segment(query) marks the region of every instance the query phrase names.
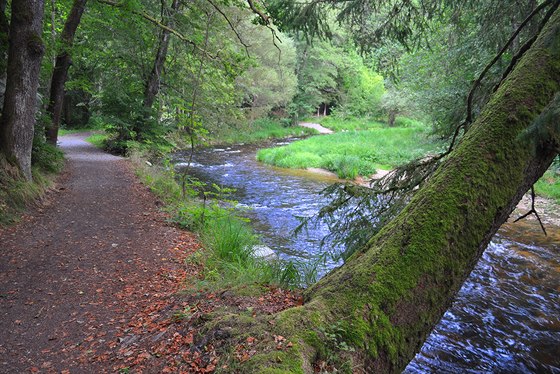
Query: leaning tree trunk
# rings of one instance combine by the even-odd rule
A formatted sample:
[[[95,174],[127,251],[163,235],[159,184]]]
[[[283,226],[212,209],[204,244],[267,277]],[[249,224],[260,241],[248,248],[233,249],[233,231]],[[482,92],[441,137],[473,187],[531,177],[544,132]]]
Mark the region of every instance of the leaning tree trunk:
[[[536,150],[524,144],[521,135],[560,89],[560,10],[557,10],[533,46],[493,96],[483,112],[461,142],[397,217],[372,238],[364,250],[353,255],[345,265],[329,274],[307,292],[305,305],[276,314],[271,321],[258,322],[247,316],[227,317],[213,325],[223,333],[215,336],[251,335],[257,339],[256,354],[244,363],[241,372],[275,373],[293,373],[312,372],[313,362],[335,353],[351,361],[351,366],[369,373],[400,372],[420,348],[429,333],[441,317],[497,230],[506,220],[523,195],[547,169],[556,155],[558,144],[541,139]],[[277,349],[279,338],[272,335],[280,335],[292,343],[289,349],[285,343]],[[342,342],[356,351],[341,350]]]
[[[6,88],[2,117],[0,121],[0,150],[8,160],[18,166],[28,180],[32,180],[31,169],[31,155],[34,131],[35,117],[37,106],[37,91],[39,80],[39,72],[41,60],[44,53],[44,44],[41,38],[44,7],[44,0],[19,0],[12,1]]]
[[[143,104],[145,108],[152,108],[153,103],[159,91],[161,76],[167,55],[170,38],[170,32],[167,28],[163,28],[161,31],[158,48],[155,58],[153,67],[149,75],[145,85],[144,99]],[[171,11],[173,12],[177,11],[179,4],[179,0],[173,0],[171,7]],[[173,17],[173,14],[168,14],[169,20],[167,22],[167,27],[172,27],[171,17]]]
[[[84,11],[87,0],[74,0],[73,5],[67,17],[61,36],[62,47],[56,57],[55,64],[51,81],[49,104],[47,110],[51,117],[51,121],[47,126],[45,130],[46,139],[51,144],[56,145],[60,123],[64,97],[64,87],[67,79],[67,75],[71,60],[70,50],[73,44],[73,40],[82,15]]]

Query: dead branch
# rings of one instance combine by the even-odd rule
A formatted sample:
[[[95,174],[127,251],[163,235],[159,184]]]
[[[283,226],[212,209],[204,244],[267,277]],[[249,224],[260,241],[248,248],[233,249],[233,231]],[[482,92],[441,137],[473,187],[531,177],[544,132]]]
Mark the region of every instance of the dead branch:
[[[543,232],[546,237],[547,233],[539,215],[535,208],[535,195],[534,186],[531,186],[531,208],[528,212],[517,218],[514,222],[514,223],[519,221],[523,219],[532,214],[534,214],[538,221]]]

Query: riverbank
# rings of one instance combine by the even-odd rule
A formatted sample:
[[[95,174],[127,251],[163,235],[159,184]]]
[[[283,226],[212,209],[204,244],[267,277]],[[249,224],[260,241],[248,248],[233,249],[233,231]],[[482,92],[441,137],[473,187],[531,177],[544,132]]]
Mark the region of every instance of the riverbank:
[[[443,149],[444,143],[430,136],[430,131],[428,127],[419,125],[407,127],[389,127],[381,126],[377,123],[373,123],[369,129],[344,131],[307,138],[281,147],[260,150],[257,154],[257,160],[271,165],[288,168],[305,168],[323,169],[333,172],[340,178],[352,180],[359,176],[366,177],[376,174],[378,170],[389,170],[398,165],[429,154],[437,153]]]
[[[558,365],[556,355],[533,354],[533,350],[552,347],[547,342],[555,342],[554,324],[558,315],[555,290],[558,284],[556,247],[558,242],[558,229],[550,228],[548,237],[544,237],[535,221],[530,220],[505,225],[485,252],[475,272],[469,277],[458,300],[438,327],[409,372],[424,372],[446,367],[455,372],[465,371],[477,361],[479,368],[498,368],[506,363],[511,368],[521,368],[525,361],[537,368],[545,368],[547,364]],[[210,149],[200,149],[194,156],[191,171],[203,182],[236,188],[238,192],[231,196],[248,210],[246,214],[265,241],[282,256],[299,256],[303,259],[314,258],[323,230],[313,227],[298,238],[290,238],[290,230],[300,223],[294,216],[309,216],[322,206],[323,198],[319,192],[325,186],[334,182],[333,178],[296,169],[283,169],[267,166],[255,161],[256,145],[239,145]],[[259,319],[243,319],[241,327],[233,322],[239,320],[233,316],[225,321],[217,315],[217,332],[234,331],[226,340],[249,347],[243,334],[247,327],[259,323]],[[533,314],[540,308],[547,311],[546,316]],[[260,336],[272,339],[268,329]],[[516,346],[508,345],[508,341],[516,341]],[[546,295],[547,302],[537,301]]]

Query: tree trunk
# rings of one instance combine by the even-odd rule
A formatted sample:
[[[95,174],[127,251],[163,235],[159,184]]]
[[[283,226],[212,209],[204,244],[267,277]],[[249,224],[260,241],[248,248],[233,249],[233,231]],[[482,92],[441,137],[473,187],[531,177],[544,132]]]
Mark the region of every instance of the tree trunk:
[[[167,54],[170,37],[170,32],[166,29],[162,29],[161,31],[159,43],[152,70],[149,75],[145,85],[144,100],[143,104],[145,108],[151,108],[156,97],[159,91],[161,76]],[[172,12],[177,11],[179,4],[179,0],[173,0],[171,7]],[[169,20],[166,25],[172,27],[171,17],[174,15],[168,14]]]
[[[432,329],[441,317],[497,230],[507,219],[523,195],[547,169],[557,153],[558,145],[551,140],[539,140],[536,151],[523,142],[521,135],[560,90],[560,10],[557,10],[538,39],[494,95],[482,113],[459,144],[400,214],[371,239],[365,249],[353,255],[344,266],[332,272],[306,292],[306,304],[276,314],[271,321],[258,322],[246,316],[225,317],[213,325],[218,329],[227,328],[230,335],[245,338],[250,334],[258,339],[257,353],[242,365],[241,372],[275,373],[294,373],[313,372],[313,361],[337,354],[340,360],[350,360],[350,365],[369,373],[400,372],[415,355]],[[294,345],[290,348],[277,350],[273,334],[282,336]],[[355,352],[340,351],[341,342],[345,342]]]
[[[40,64],[45,48],[41,38],[44,7],[44,0],[20,0],[12,2],[6,88],[2,117],[0,121],[0,150],[10,162],[19,167],[26,179],[31,180],[31,153],[33,140]]]
[[[388,125],[389,127],[393,127],[395,124],[396,117],[397,111],[393,109],[390,109],[388,115]]]
[[[51,117],[51,123],[47,125],[46,132],[46,138],[49,143],[56,145],[60,123],[64,96],[64,86],[66,82],[68,70],[71,63],[71,59],[70,50],[73,44],[73,40],[82,15],[84,11],[87,0],[74,0],[73,5],[67,17],[61,36],[62,48],[56,56],[55,65],[51,81],[49,106],[48,104],[47,110]]]
[[[6,14],[6,0],[0,0],[0,114],[1,112],[2,106],[4,99],[4,95],[6,83],[7,58],[9,45],[8,41],[9,29],[9,23]]]

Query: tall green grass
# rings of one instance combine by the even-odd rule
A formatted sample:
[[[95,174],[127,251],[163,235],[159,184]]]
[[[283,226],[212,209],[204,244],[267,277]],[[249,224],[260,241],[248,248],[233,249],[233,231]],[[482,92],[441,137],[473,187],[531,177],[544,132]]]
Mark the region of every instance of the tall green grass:
[[[215,289],[227,288],[242,289],[250,289],[254,286],[258,288],[263,284],[273,284],[288,288],[298,287],[309,284],[316,279],[316,270],[310,267],[302,271],[297,271],[296,266],[292,263],[278,259],[265,259],[254,255],[254,248],[259,242],[247,221],[240,216],[234,207],[235,203],[227,198],[227,190],[215,186],[210,190],[201,191],[202,183],[187,180],[185,194],[171,168],[151,167],[146,164],[137,147],[133,147],[133,152],[130,156],[142,181],[160,198],[164,201],[166,209],[174,223],[198,233],[204,245],[204,251],[195,256],[196,260],[202,262],[204,278],[200,281],[202,286]],[[197,198],[206,195],[206,199]]]
[[[340,178],[352,179],[359,175],[368,176],[375,173],[376,169],[388,169],[433,152],[439,151],[444,145],[440,142],[429,137],[429,130],[422,126],[411,126],[413,127],[374,128],[363,131],[350,131],[313,137],[295,142],[283,147],[259,150],[257,157],[259,161],[276,166],[288,168],[306,168],[310,167],[326,169],[336,173]]]
[[[328,116],[324,117],[314,117],[306,119],[305,122],[316,122],[336,132],[347,131],[355,131],[384,128],[389,126],[386,123],[372,118],[355,118],[349,117],[343,118],[335,116]],[[396,118],[394,127],[427,127],[422,122],[414,119],[402,116]]]
[[[326,116],[328,117],[312,118],[307,122],[317,122],[326,127],[336,132],[344,131],[365,130],[371,129],[380,128],[384,126],[384,124],[378,121],[372,119],[364,118],[341,118],[330,116]]]
[[[278,121],[266,118],[262,118],[251,122],[245,123],[236,127],[225,127],[219,132],[212,136],[212,143],[226,144],[245,143],[254,143],[268,139],[285,138],[295,136],[303,136],[317,134],[316,130],[305,128],[298,126],[286,126]]]

